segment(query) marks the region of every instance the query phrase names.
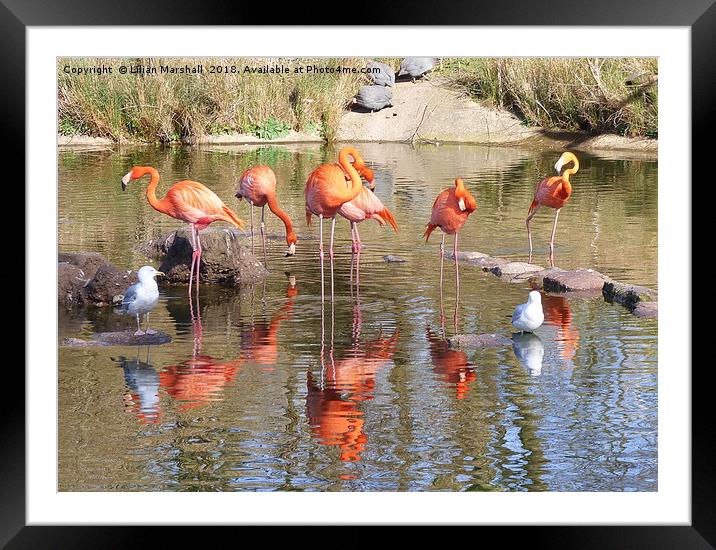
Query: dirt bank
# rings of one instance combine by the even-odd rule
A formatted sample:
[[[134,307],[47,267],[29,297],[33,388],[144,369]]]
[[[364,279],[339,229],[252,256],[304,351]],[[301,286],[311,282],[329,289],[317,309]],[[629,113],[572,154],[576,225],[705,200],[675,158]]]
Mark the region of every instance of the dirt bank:
[[[630,138],[609,134],[596,135],[554,131],[525,125],[519,118],[505,110],[487,107],[448,87],[440,80],[422,80],[415,82],[398,82],[393,89],[392,106],[373,113],[368,112],[346,111],[341,117],[336,134],[337,142],[465,143],[498,145],[531,144],[558,149],[574,148],[584,150],[631,151],[654,159],[658,151],[658,140],[646,138]],[[237,133],[204,136],[194,139],[190,143],[199,145],[320,143],[324,140],[319,134],[291,131],[288,135],[273,140],[261,139],[253,135]],[[110,139],[85,136],[58,136],[58,146],[63,147],[106,147],[114,144]]]

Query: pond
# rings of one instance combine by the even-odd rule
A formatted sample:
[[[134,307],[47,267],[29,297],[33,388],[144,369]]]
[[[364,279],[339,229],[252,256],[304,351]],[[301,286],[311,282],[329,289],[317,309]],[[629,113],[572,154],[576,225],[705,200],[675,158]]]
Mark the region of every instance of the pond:
[[[134,165],[154,165],[162,175],[158,195],[177,179],[196,179],[214,190],[243,220],[250,220],[248,205],[233,198],[237,181],[248,165],[269,164],[277,174],[279,201],[294,221],[299,238],[296,256],[286,258],[280,220],[267,215],[270,277],[263,283],[238,289],[203,285],[193,319],[186,288],[160,285],[160,303],[152,314],[152,326],[172,335],[172,343],[153,347],[59,347],[59,491],[316,491],[657,491],[657,320],[640,318],[598,296],[543,295],[545,324],[532,335],[515,337],[512,347],[471,351],[449,350],[444,338],[454,333],[497,333],[512,338],[511,311],[527,299],[528,286],[508,283],[469,265],[461,265],[459,302],[455,301],[454,264],[447,260],[443,299],[439,292],[439,230],[426,244],[422,236],[435,196],[461,175],[479,204],[460,234],[459,249],[526,261],[528,250],[524,221],[537,181],[552,173],[560,151],[544,148],[354,143],[376,175],[376,194],[396,216],[398,233],[369,220],[359,226],[363,242],[359,287],[350,284],[351,247],[348,221],[339,218],[336,228],[335,287],[322,312],[317,223],[306,226],[302,191],[308,174],[321,162],[336,162],[337,148],[316,145],[137,148],[59,152],[59,251],[98,251],[123,269],[152,263],[136,249],[149,238],[182,225],[148,206],[141,183],[121,191],[120,178]],[[576,152],[582,168],[572,177],[573,197],[559,215],[554,262],[562,268],[591,267],[617,280],[657,288],[657,162],[633,154]],[[59,338],[86,336],[133,325],[107,307],[68,311],[59,307]],[[534,262],[546,265],[554,211],[542,208],[533,221]],[[388,253],[405,259],[404,264],[383,261]]]

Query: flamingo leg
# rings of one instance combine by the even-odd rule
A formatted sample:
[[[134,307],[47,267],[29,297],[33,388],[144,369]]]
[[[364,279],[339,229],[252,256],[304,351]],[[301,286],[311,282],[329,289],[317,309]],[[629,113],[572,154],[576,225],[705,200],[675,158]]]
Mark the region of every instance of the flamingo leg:
[[[254,247],[254,207],[252,202],[248,201],[250,205],[251,215],[251,248],[252,256],[255,252]]]
[[[357,251],[356,256],[356,285],[359,286],[360,282],[360,277],[359,273],[360,265],[360,256],[362,248],[362,244],[358,230],[357,224],[355,224],[355,229],[356,247]]]
[[[554,242],[556,231],[558,217],[560,212],[561,208],[556,210],[553,228],[550,241],[550,263],[552,268],[554,265]]]
[[[189,294],[191,298],[191,289],[192,287],[194,270],[197,256],[195,227],[192,223],[191,228],[191,233],[192,239],[191,243],[192,249],[192,260],[190,269],[189,290]]]
[[[444,256],[445,234],[446,233],[443,233],[440,248],[440,290],[442,295],[443,281],[443,274]]]
[[[334,252],[333,248],[334,240],[334,236],[336,219],[335,216],[332,219],[331,235],[330,242],[329,254],[331,271],[331,302],[333,308],[334,280]]]
[[[353,292],[353,273],[355,258],[356,249],[355,238],[355,222],[350,222],[351,228],[352,249],[350,272],[350,277],[351,297]]]
[[[323,316],[323,307],[325,300],[324,277],[324,262],[323,239],[323,216],[319,213],[319,253],[321,272],[321,292],[322,314]]]
[[[199,232],[197,228],[196,235],[197,246],[198,252],[196,266],[196,291],[198,296],[199,290],[199,278],[201,261],[202,249]]]
[[[456,299],[455,303],[454,324],[454,328],[456,334],[457,332],[458,326],[457,326],[460,287],[459,273],[458,252],[457,244],[458,238],[458,234],[456,231],[454,239],[454,257],[455,265],[456,287]]]
[[[530,213],[526,219],[526,225],[528,234],[529,248],[529,258],[528,263],[531,263],[533,250],[532,239],[531,232],[530,223],[532,219],[536,213],[537,209]]]
[[[265,234],[265,205],[261,209],[261,222],[260,226],[262,242],[263,251],[264,259],[264,264],[266,267],[267,263],[266,241]]]

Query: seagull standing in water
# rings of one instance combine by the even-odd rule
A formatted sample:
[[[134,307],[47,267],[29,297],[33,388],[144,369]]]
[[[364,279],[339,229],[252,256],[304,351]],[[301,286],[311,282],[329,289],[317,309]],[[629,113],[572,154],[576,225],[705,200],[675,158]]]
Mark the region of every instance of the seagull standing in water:
[[[121,306],[116,311],[121,314],[130,314],[136,316],[137,324],[138,328],[134,335],[139,336],[146,334],[156,334],[156,331],[149,328],[149,312],[155,307],[158,302],[159,294],[157,283],[155,279],[156,275],[164,275],[164,273],[156,270],[153,266],[144,266],[137,271],[139,282],[133,285],[125,292]],[[140,324],[140,315],[146,315],[147,330],[142,332]]]
[[[523,333],[526,332],[532,332],[543,324],[544,320],[544,315],[541,302],[541,296],[538,291],[532,290],[529,294],[527,303],[519,304],[515,309],[512,316],[512,325]]]

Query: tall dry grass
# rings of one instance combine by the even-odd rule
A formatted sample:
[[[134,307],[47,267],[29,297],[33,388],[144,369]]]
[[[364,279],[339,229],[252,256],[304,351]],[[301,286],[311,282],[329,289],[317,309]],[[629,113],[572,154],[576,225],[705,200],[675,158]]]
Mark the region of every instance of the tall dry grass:
[[[654,58],[483,58],[456,59],[443,60],[442,74],[475,98],[513,111],[528,124],[559,130],[617,133],[626,136],[658,137],[658,60]]]
[[[59,131],[65,134],[85,134],[110,138],[119,141],[131,139],[153,142],[167,142],[181,139],[190,140],[201,135],[239,132],[274,137],[287,133],[290,129],[321,134],[326,140],[333,140],[340,116],[359,87],[366,82],[362,74],[294,74],[294,67],[316,64],[320,66],[364,67],[364,59],[296,59],[292,58],[270,59],[223,58],[211,59],[93,59],[61,59],[57,62]],[[132,64],[148,67],[164,65],[179,67],[202,63],[205,69],[204,74],[119,74],[118,66]],[[112,75],[102,74],[73,75],[64,73],[64,67],[94,67],[104,65],[114,67]],[[260,74],[243,72],[244,66],[255,67],[286,65],[291,72],[287,74]],[[210,64],[239,67],[242,72],[209,74],[205,70]]]

